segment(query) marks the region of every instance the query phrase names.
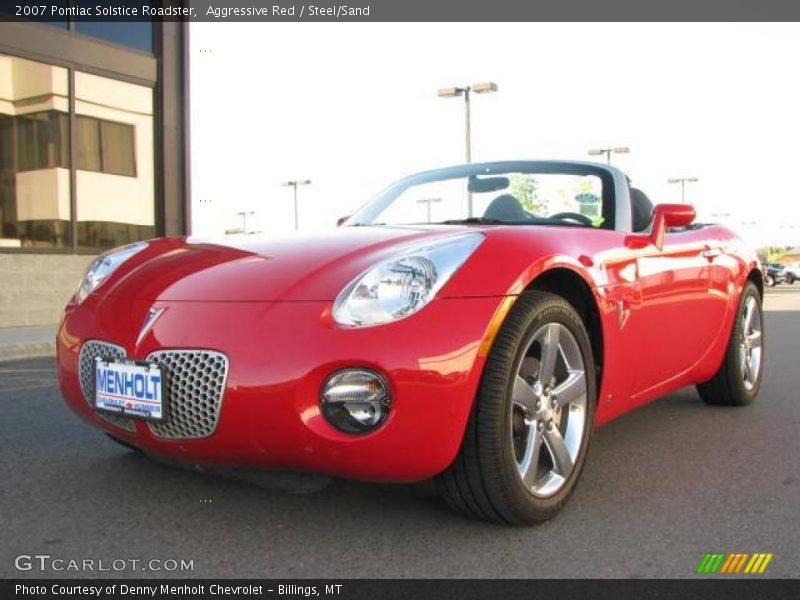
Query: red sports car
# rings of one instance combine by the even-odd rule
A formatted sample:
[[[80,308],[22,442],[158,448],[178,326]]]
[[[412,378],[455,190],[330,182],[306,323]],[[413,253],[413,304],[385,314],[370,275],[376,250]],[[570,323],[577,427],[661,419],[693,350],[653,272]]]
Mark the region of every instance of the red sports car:
[[[652,205],[619,169],[599,164],[562,161],[511,161],[460,166],[416,174],[391,185],[333,231],[318,236],[213,241],[188,238],[158,239],[118,248],[95,259],[67,307],[57,338],[60,388],[69,406],[85,420],[129,447],[192,464],[235,467],[300,469],[365,480],[412,481],[434,477],[446,502],[469,515],[509,523],[530,523],[550,518],[564,505],[585,464],[592,430],[634,407],[693,383],[706,403],[746,405],[757,396],[764,366],[763,276],[756,255],[724,227],[692,225],[695,211],[688,205]]]

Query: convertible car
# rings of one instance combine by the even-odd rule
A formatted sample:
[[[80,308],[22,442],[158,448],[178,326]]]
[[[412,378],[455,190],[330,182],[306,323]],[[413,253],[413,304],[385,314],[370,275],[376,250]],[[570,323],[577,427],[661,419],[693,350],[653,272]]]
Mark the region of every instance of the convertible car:
[[[695,385],[707,404],[746,405],[757,396],[764,366],[763,275],[755,254],[727,228],[692,224],[696,213],[689,205],[653,204],[619,169],[600,164],[565,161],[512,161],[466,165],[421,173],[397,181],[328,233],[313,236],[215,241],[189,238],[156,239],[115,249],[94,260],[69,303],[57,335],[59,383],[66,402],[80,417],[129,448],[194,465],[314,471],[347,478],[407,482],[433,478],[447,504],[469,516],[526,525],[553,517],[566,502],[584,467],[593,429],[638,406],[684,386]]]

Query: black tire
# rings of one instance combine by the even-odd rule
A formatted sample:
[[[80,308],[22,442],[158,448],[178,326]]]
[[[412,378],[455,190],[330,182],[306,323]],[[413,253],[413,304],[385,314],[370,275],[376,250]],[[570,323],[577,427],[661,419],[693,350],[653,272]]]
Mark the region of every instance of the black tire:
[[[774,277],[773,276],[768,274],[765,278],[764,282],[766,286],[770,287],[774,287],[776,285],[776,281]]]
[[[786,274],[784,282],[787,284],[791,285],[794,283],[795,279],[794,275],[790,274]]]
[[[710,380],[696,386],[702,399],[707,403],[713,405],[740,406],[751,404],[758,394],[763,376],[766,353],[762,300],[761,296],[757,288],[752,282],[748,282],[744,287],[733,323],[725,356],[719,370]],[[758,311],[761,325],[760,338],[760,357],[754,385],[750,386],[745,384],[745,380],[740,363],[742,350],[741,345],[744,340],[743,321],[747,304],[750,298],[755,299],[755,306]]]
[[[595,369],[589,337],[579,315],[567,301],[554,294],[534,291],[521,295],[509,313],[490,350],[459,454],[452,465],[435,479],[440,494],[449,506],[471,517],[511,524],[532,524],[548,520],[557,514],[573,491],[584,465],[593,429],[596,394]],[[570,332],[583,360],[585,381],[585,420],[571,471],[558,491],[548,497],[537,497],[523,485],[518,470],[511,425],[513,416],[512,389],[517,376],[517,367],[537,330],[550,323],[559,324]]]

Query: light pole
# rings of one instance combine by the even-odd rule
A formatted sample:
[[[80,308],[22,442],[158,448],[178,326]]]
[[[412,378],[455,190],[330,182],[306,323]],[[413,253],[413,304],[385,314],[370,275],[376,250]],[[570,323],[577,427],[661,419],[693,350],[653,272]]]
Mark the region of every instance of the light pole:
[[[237,215],[242,217],[243,221],[243,225],[242,232],[245,236],[248,232],[247,227],[247,217],[255,215],[254,211],[241,211],[236,213]]]
[[[307,185],[311,185],[311,180],[305,179],[307,180],[291,180],[280,184],[285,187],[293,187],[294,203],[294,228],[296,231],[299,227],[298,197],[297,186]]]
[[[611,165],[611,154],[626,154],[630,152],[629,147],[616,147],[612,148],[604,148],[590,149],[587,154],[591,156],[596,156],[605,155],[607,159],[607,164]]]
[[[417,199],[417,203],[422,204],[427,204],[427,222],[430,223],[431,221],[431,203],[439,203],[443,200],[440,198],[425,198],[421,199]]]
[[[470,96],[471,92],[479,94],[498,92],[498,88],[497,84],[493,82],[485,82],[462,86],[443,88],[438,90],[438,97],[454,97],[463,96],[465,109],[465,136],[466,158],[467,163],[471,162],[471,128],[470,105]]]
[[[668,184],[674,184],[681,183],[681,202],[685,204],[686,202],[685,191],[686,183],[694,183],[700,180],[696,177],[685,177],[681,178],[672,178],[668,179]]]
[[[444,88],[438,89],[438,96],[445,98],[463,96],[464,100],[465,114],[465,151],[467,164],[471,162],[471,125],[470,98],[471,92],[479,94],[498,92],[498,85],[494,82],[484,82],[469,85]],[[468,216],[471,217],[473,212],[472,193],[468,191]]]

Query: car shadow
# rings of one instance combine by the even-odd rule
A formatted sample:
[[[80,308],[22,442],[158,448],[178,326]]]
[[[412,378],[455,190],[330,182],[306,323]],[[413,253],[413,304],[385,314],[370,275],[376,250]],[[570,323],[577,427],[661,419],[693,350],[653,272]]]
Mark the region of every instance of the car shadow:
[[[365,522],[387,519],[436,529],[454,527],[473,532],[492,530],[497,525],[473,519],[452,511],[438,498],[433,480],[402,484],[348,480],[301,472],[240,470],[212,468],[198,469],[122,449],[104,459],[109,486],[124,472],[126,480],[136,482],[137,491],[143,498],[158,493],[166,484],[182,502],[195,502],[198,510],[227,506],[241,513],[255,515],[262,511],[290,515],[311,527],[335,522],[344,528],[359,526]],[[631,468],[643,473],[681,470],[677,464],[671,466],[668,458],[675,453],[675,442],[663,438],[665,424],[677,430],[691,430],[692,425],[708,420],[718,407],[707,407],[692,389],[687,388],[626,415],[597,431],[594,437],[586,472],[573,500],[552,523],[570,521],[570,515],[586,518],[586,506],[610,501],[607,495],[609,478],[620,478],[615,492],[626,493],[626,474],[617,471],[620,464],[629,463],[625,470],[629,477]],[[628,458],[633,453],[638,459],[632,462]]]

